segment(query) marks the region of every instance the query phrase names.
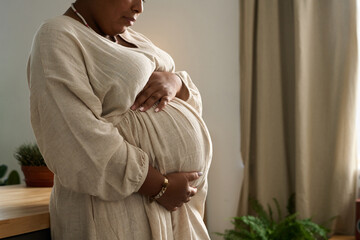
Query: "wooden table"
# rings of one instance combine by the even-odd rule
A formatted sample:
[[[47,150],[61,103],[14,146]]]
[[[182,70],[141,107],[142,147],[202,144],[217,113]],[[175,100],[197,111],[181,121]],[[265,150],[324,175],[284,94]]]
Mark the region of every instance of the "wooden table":
[[[330,240],[355,240],[355,237],[353,236],[334,236],[329,239]]]
[[[50,228],[49,208],[49,201],[52,188],[30,188],[23,185],[14,185],[10,186],[0,186],[0,239],[4,238],[13,239],[41,239],[36,237],[32,238],[23,237],[25,238],[13,237],[21,234],[30,233]],[[329,240],[355,240],[355,237],[351,236],[334,236]]]
[[[23,185],[13,185],[9,186],[0,186],[0,238],[3,238],[17,235],[42,230],[50,227],[49,206],[49,201],[52,188],[30,188]]]

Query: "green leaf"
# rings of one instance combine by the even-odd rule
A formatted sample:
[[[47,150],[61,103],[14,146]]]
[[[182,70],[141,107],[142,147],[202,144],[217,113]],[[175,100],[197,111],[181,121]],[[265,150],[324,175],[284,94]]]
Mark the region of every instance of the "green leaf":
[[[303,239],[298,237],[301,236],[300,231],[298,227],[295,223],[296,223],[296,214],[292,215],[288,216],[277,224],[272,235],[270,239],[283,240],[290,240]]]
[[[46,166],[45,162],[38,147],[36,143],[32,143],[34,144],[23,144],[17,148],[14,154],[14,156],[22,166]]]
[[[301,234],[305,240],[314,240],[315,238],[313,233],[299,222],[297,222],[298,226],[299,229]]]
[[[267,229],[268,227],[266,223],[265,223],[260,219],[256,217],[252,216],[243,216],[241,218],[244,224],[248,225],[251,231],[249,231],[255,233],[258,238],[262,240],[268,240],[267,237]]]
[[[320,227],[321,227],[329,233],[330,231],[331,230],[327,228],[324,226],[329,226],[331,223],[332,222],[337,218],[340,216],[337,215],[330,218],[330,219],[322,223],[321,223]]]
[[[295,213],[296,211],[296,204],[295,193],[291,194],[291,195],[288,201],[287,207],[288,215],[291,215]]]
[[[280,206],[278,201],[276,200],[278,199],[273,198],[273,200],[275,203],[278,213],[278,221],[281,221],[282,217],[282,214]]]
[[[242,230],[227,230],[226,229],[225,234],[219,233],[215,233],[218,235],[223,236],[225,240],[238,240],[240,239],[253,240],[251,239],[256,240],[255,236],[249,232],[249,231],[245,229],[240,229]]]
[[[20,178],[19,174],[16,170],[12,170],[14,171],[11,171],[7,179],[7,185],[11,185],[20,184]]]
[[[267,204],[269,215],[270,221],[273,223],[274,222],[272,209],[271,208],[269,204]]]
[[[311,219],[305,219],[301,220],[298,220],[299,223],[310,232],[314,234],[317,237],[323,239],[327,239],[327,233],[331,232],[330,231],[330,230],[311,221]]]
[[[0,178],[3,178],[4,177],[6,172],[8,168],[6,165],[0,165]]]
[[[287,208],[289,214],[284,217],[282,216],[279,203],[275,198],[273,199],[279,215],[279,221],[277,224],[273,219],[273,212],[270,206],[267,204],[268,211],[267,213],[258,201],[254,200],[251,203],[252,208],[254,209],[258,216],[250,216],[234,217],[232,221],[236,229],[231,230],[225,230],[225,234],[218,233],[218,235],[223,236],[225,240],[312,240],[327,239],[327,235],[329,230],[315,223],[310,219],[298,220],[298,215],[295,211],[295,195],[293,194],[288,201]]]
[[[267,213],[264,209],[263,206],[256,200],[251,198],[249,199],[251,208],[256,212],[260,220],[267,226],[271,226],[271,222],[272,222],[271,218],[269,217]]]

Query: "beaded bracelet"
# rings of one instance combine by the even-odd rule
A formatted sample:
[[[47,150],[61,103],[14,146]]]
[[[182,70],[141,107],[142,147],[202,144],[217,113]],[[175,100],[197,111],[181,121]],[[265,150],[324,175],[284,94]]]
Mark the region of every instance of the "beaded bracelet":
[[[163,196],[163,195],[167,189],[168,185],[168,183],[169,183],[167,178],[165,176],[164,181],[162,185],[162,187],[160,191],[157,195],[154,196],[149,198],[149,201],[152,202],[158,199]]]

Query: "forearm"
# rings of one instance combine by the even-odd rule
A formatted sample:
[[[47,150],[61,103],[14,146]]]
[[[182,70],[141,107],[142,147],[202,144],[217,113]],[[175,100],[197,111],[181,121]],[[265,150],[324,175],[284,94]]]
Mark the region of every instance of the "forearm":
[[[140,188],[138,192],[143,195],[148,196],[154,196],[160,191],[165,178],[161,173],[151,166],[149,165],[147,176],[143,184]]]
[[[170,211],[174,211],[184,203],[190,201],[191,197],[195,195],[197,191],[196,187],[191,187],[189,183],[199,178],[203,174],[198,172],[175,172],[166,175],[168,182],[166,189],[160,197],[155,200],[165,208]],[[161,173],[149,165],[148,172],[145,180],[143,184],[140,188],[138,192],[144,196],[153,197],[159,194],[162,189],[165,178]]]

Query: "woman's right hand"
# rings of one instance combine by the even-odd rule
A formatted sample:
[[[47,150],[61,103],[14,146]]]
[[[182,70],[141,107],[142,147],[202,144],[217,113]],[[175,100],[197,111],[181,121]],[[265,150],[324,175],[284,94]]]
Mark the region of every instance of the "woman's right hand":
[[[197,188],[191,186],[191,182],[198,179],[202,174],[197,172],[176,172],[178,173],[173,173],[166,175],[169,181],[167,189],[163,195],[158,199],[156,201],[165,208],[170,211],[175,211],[185,203],[191,200],[191,198],[197,193]]]
[[[174,211],[185,203],[190,201],[191,197],[195,195],[197,191],[196,187],[191,186],[191,182],[198,179],[203,174],[200,172],[174,172],[165,176],[168,178],[168,186],[164,194],[158,199],[156,201],[165,208],[170,211]],[[149,197],[157,195],[161,189],[161,186],[164,181],[164,176],[160,172],[150,165],[148,171],[146,178],[138,192],[141,194]]]

